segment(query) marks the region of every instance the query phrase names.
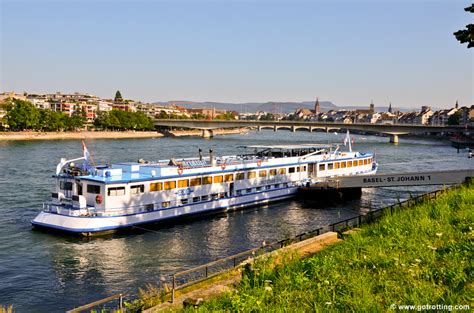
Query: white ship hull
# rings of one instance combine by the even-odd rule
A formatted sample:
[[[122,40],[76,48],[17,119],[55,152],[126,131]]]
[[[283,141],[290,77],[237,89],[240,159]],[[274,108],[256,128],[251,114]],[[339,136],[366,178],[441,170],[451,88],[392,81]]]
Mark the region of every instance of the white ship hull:
[[[51,228],[55,230],[81,234],[88,236],[117,231],[117,230],[150,223],[154,223],[193,215],[215,213],[223,211],[243,209],[249,207],[292,198],[296,195],[298,187],[288,187],[275,190],[270,190],[252,194],[214,200],[193,204],[171,207],[157,211],[146,212],[119,216],[104,216],[100,217],[76,216],[72,216],[49,212],[41,212],[32,222],[33,225],[41,228]]]
[[[43,210],[32,222],[33,226],[81,234],[86,236],[115,231],[122,228],[128,228],[147,223],[154,223],[193,215],[212,213],[219,211],[234,210],[290,198],[296,195],[299,187],[340,176],[369,174],[376,171],[377,165],[371,153],[341,152],[330,147],[318,145],[251,147],[262,151],[253,153],[215,158],[211,152],[209,157],[163,160],[155,162],[136,162],[120,163],[104,166],[89,167],[85,170],[74,166],[72,162],[83,159],[88,164],[87,149],[83,158],[68,160],[62,159],[56,169],[56,187],[49,202],[43,204]]]

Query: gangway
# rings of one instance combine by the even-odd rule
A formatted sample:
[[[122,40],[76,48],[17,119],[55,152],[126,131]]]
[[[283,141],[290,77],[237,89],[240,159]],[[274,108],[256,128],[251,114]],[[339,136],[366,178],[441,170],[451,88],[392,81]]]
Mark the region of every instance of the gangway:
[[[474,169],[462,169],[460,170],[450,170],[440,171],[418,172],[394,173],[367,175],[351,176],[340,176],[336,178],[328,178],[327,180],[299,187],[299,197],[306,201],[328,203],[338,203],[347,200],[357,199],[361,197],[363,188],[394,187],[419,186],[430,185],[453,185],[471,182],[474,173]]]
[[[463,169],[459,170],[449,170],[439,171],[417,172],[393,173],[368,175],[350,176],[340,176],[333,179],[329,179],[327,183],[329,188],[366,188],[389,187],[412,186],[435,185],[446,185],[461,184],[467,182],[472,179],[474,173],[474,169]]]

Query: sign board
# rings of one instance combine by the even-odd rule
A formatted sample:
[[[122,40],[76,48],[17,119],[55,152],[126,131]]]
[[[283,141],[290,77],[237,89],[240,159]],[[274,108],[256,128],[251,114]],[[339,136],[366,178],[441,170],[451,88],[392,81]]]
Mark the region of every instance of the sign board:
[[[474,169],[468,169],[466,170],[438,171],[426,172],[395,173],[389,174],[380,174],[355,176],[339,177],[335,180],[337,183],[339,188],[345,188],[360,187],[364,188],[383,187],[408,186],[435,185],[446,185],[459,184],[465,182],[467,178],[473,177]]]

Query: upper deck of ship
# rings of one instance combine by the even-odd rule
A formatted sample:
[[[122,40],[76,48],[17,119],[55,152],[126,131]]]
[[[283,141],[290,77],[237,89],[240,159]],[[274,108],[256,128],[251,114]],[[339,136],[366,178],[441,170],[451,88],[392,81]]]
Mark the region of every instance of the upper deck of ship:
[[[107,184],[136,182],[162,179],[167,178],[171,179],[175,178],[218,173],[230,172],[238,170],[249,170],[255,168],[265,168],[275,166],[288,166],[293,164],[297,164],[301,161],[301,157],[334,151],[335,145],[327,144],[305,144],[301,145],[256,145],[240,146],[250,153],[244,153],[236,155],[215,157],[211,156],[196,158],[168,159],[168,160],[129,162],[117,163],[107,166],[96,166],[94,170],[89,172],[88,175],[79,175],[75,178],[79,179]]]

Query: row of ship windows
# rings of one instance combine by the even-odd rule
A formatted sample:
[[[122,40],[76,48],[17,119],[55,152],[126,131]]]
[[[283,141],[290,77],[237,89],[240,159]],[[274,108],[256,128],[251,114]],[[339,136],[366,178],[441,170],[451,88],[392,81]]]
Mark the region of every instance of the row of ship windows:
[[[319,166],[319,171],[330,170],[342,168],[346,168],[360,166],[367,165],[372,163],[372,158],[368,158],[370,159],[365,159],[350,161],[343,161],[331,163],[320,163]]]
[[[185,205],[189,203],[205,202],[206,201],[219,199],[228,197],[230,195],[227,193],[216,193],[214,194],[201,196],[177,200],[176,203],[178,205]],[[293,183],[289,182],[288,183],[284,183],[271,185],[261,186],[254,188],[249,188],[235,191],[235,196],[239,196],[256,192],[267,190],[282,188],[287,188],[293,185]],[[161,208],[166,208],[171,206],[171,201],[166,201],[161,203]]]

